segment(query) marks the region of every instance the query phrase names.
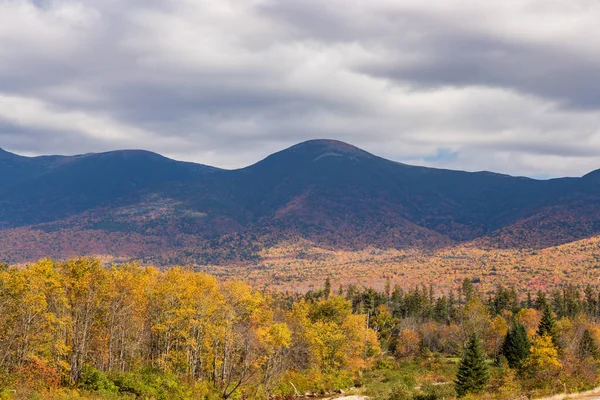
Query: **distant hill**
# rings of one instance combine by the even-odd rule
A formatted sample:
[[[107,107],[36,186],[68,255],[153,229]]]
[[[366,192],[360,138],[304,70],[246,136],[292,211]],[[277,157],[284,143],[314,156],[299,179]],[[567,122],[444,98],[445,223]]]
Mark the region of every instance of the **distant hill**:
[[[600,234],[600,170],[578,178],[540,180],[483,172],[473,173],[412,166],[383,159],[348,144],[331,140],[315,140],[302,143],[272,155],[253,165],[239,170],[225,170],[192,163],[179,162],[145,151],[123,151],[75,156],[24,157],[0,150],[0,258],[12,262],[22,262],[45,256],[101,255],[111,259],[142,259],[158,263],[222,264],[254,261],[261,249],[286,241],[303,239],[327,248],[351,250],[368,247],[436,249],[466,243],[488,248],[545,248]]]

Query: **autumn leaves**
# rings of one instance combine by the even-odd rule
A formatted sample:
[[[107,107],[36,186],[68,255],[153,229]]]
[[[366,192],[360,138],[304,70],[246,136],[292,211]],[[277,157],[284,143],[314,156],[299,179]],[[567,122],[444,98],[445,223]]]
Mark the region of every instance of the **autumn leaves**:
[[[13,375],[29,365],[48,372],[50,378],[41,384],[47,391],[58,385],[78,385],[85,371],[89,376],[95,370],[112,377],[114,382],[123,382],[121,375],[149,368],[174,376],[192,386],[199,384],[222,399],[242,394],[266,396],[295,390],[292,384],[301,389],[306,376],[311,376],[312,390],[326,376],[350,376],[380,352],[377,336],[367,325],[366,316],[352,313],[351,303],[338,296],[317,302],[298,301],[285,305],[239,281],[218,282],[213,276],[175,267],[165,271],[133,265],[105,268],[96,260],[80,259],[66,262],[41,261],[23,268],[4,267],[0,272],[0,369]]]

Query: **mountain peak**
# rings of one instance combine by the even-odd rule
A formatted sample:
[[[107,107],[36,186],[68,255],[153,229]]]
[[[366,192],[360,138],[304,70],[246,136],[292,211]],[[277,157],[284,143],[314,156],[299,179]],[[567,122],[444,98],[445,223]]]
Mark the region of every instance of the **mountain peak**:
[[[328,139],[317,139],[315,140],[311,140],[300,143],[280,152],[282,154],[292,154],[300,157],[307,161],[315,161],[331,157],[338,157],[356,160],[374,157],[373,155],[357,147],[341,141]]]
[[[303,142],[271,155],[246,169],[264,168],[271,169],[275,168],[281,172],[288,169],[303,168],[318,161],[329,160],[351,160],[355,161],[375,157],[369,153],[354,146],[337,140],[323,139],[316,139]]]
[[[338,140],[326,139],[316,139],[303,142],[288,148],[287,151],[297,151],[318,152],[332,152],[350,154],[360,154],[364,155],[368,153],[355,146],[349,144]]]

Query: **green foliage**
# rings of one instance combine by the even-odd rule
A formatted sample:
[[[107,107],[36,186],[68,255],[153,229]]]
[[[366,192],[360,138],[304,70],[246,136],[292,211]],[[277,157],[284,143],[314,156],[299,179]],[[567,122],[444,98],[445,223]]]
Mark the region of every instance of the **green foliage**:
[[[394,385],[388,398],[388,400],[412,400],[413,398],[413,391],[407,386],[403,384],[398,384],[400,385]]]
[[[556,322],[554,315],[550,306],[545,307],[545,308],[537,330],[537,335],[541,337],[544,336],[549,336],[552,340],[553,344],[558,347],[559,343],[558,340],[558,336]]]
[[[482,344],[479,338],[476,334],[471,334],[460,363],[455,384],[456,392],[459,397],[463,397],[468,393],[473,393],[475,394],[483,392],[489,380],[489,373],[485,355]]]
[[[440,383],[436,384],[428,382],[426,382],[421,385],[421,393],[414,396],[415,400],[436,400],[447,399],[456,397],[457,394],[453,385],[445,383]]]
[[[394,361],[388,358],[384,358],[379,360],[378,360],[376,365],[375,368],[381,370],[391,370],[395,369],[396,365],[395,365]]]
[[[511,369],[505,357],[501,356],[499,361],[499,365],[497,369],[493,371],[489,386],[489,390],[498,400],[517,398],[521,390],[520,385],[514,370]]]
[[[87,366],[83,368],[78,384],[79,387],[86,390],[109,394],[117,393],[118,389],[116,385],[101,371],[91,366]]]
[[[511,329],[509,330],[507,334],[500,353],[505,357],[511,369],[512,368],[521,368],[523,362],[529,355],[531,345],[525,327],[519,323],[515,323]]]
[[[120,394],[125,394],[134,395],[136,398],[162,400],[175,400],[179,399],[192,398],[193,394],[191,388],[172,375],[159,372],[151,369],[143,370],[138,373],[127,373],[115,375],[113,381]]]

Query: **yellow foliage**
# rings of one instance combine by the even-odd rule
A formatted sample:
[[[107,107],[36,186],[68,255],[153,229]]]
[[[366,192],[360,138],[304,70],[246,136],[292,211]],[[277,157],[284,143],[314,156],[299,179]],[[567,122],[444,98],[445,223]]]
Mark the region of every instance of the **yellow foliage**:
[[[526,373],[534,382],[535,386],[543,387],[551,384],[556,377],[562,365],[558,358],[558,352],[552,341],[551,336],[545,335],[540,337],[535,338],[531,347],[529,356],[525,361],[523,366]]]
[[[541,312],[535,309],[523,309],[518,312],[516,317],[516,321],[524,326],[530,339],[534,337],[541,319]]]

